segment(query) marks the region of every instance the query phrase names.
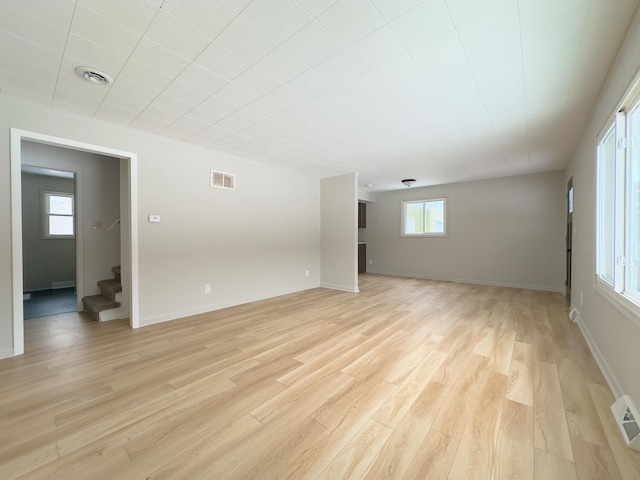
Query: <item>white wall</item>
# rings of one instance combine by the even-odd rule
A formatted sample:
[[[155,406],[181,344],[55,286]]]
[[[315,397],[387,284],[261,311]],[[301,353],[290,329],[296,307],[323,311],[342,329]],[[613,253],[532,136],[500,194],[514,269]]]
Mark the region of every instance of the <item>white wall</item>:
[[[75,239],[71,238],[59,239],[51,239],[43,238],[43,216],[45,215],[42,194],[47,191],[70,193],[74,194],[74,179],[49,176],[27,173],[22,173],[23,262],[23,291],[27,292],[50,289],[53,282],[60,282],[75,281],[76,275],[76,262]]]
[[[354,173],[322,179],[321,184],[321,284],[324,287],[353,292],[358,292],[357,255],[357,245],[358,239],[357,230],[357,174]]]
[[[564,254],[564,180],[561,172],[556,172],[429,187],[405,189],[377,194],[375,203],[367,205],[367,228],[361,232],[360,239],[367,242],[367,255],[374,263],[367,266],[368,272],[480,283],[529,288],[563,291],[565,277]],[[447,197],[448,224],[446,237],[409,238],[401,236],[401,201],[419,199]]]
[[[258,299],[318,286],[320,278],[320,192],[318,180],[275,171],[246,161],[122,127],[116,127],[92,120],[23,104],[0,95],[0,225],[10,225],[10,153],[9,128],[13,127],[134,153],[138,155],[139,263],[139,302],[140,324],[144,325]],[[11,230],[5,227],[0,232],[0,356],[12,348]],[[216,190],[209,187],[210,168],[237,174],[237,191]],[[161,214],[161,224],[147,223],[148,214]],[[212,284],[212,294],[204,295],[204,283]],[[305,277],[305,270],[310,270],[310,277]]]
[[[596,137],[617,109],[624,95],[640,68],[640,11],[633,20],[617,59],[592,111],[570,165],[566,172],[566,180],[573,175],[574,187],[573,283],[572,287],[573,301],[580,313],[580,323],[593,351],[600,363],[616,396],[627,394],[631,396],[636,406],[640,406],[640,376],[637,369],[640,363],[640,319],[636,318],[636,323],[615,308],[610,302],[594,289],[595,273],[595,189]],[[579,301],[582,293],[583,301]]]
[[[359,187],[358,190],[358,200],[366,202],[375,202],[375,192],[370,191],[370,189],[366,187]]]
[[[120,234],[119,227],[111,231],[106,230],[119,216],[119,188],[119,159],[95,154],[27,141],[22,141],[22,164],[46,167],[61,170],[76,172],[77,183],[76,208],[78,213],[76,229],[77,233],[76,241],[81,242],[82,260],[82,276],[77,280],[82,282],[82,287],[78,294],[85,296],[99,294],[97,282],[104,279],[114,278],[110,268],[120,265]],[[90,227],[91,222],[99,222],[102,227],[94,229]]]

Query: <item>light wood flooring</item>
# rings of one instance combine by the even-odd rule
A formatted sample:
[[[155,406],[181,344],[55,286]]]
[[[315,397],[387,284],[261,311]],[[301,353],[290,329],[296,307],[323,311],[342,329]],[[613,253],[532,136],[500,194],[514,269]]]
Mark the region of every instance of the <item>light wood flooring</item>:
[[[557,293],[369,275],[360,276],[361,294],[316,289],[131,331],[125,321],[96,323],[74,313],[25,322],[26,355],[0,361],[0,478],[113,479],[430,479],[611,480],[640,478],[640,455],[627,449],[609,412],[614,399],[576,325],[569,322],[566,299]]]

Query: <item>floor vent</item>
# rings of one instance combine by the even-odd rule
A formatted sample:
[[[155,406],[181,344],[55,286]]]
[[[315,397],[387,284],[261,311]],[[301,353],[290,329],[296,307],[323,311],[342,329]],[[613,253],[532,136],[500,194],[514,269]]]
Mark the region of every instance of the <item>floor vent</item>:
[[[633,450],[640,451],[640,417],[629,396],[624,395],[615,402],[611,407],[611,409],[627,446]]]
[[[235,175],[227,173],[211,170],[211,187],[228,189],[235,190]]]

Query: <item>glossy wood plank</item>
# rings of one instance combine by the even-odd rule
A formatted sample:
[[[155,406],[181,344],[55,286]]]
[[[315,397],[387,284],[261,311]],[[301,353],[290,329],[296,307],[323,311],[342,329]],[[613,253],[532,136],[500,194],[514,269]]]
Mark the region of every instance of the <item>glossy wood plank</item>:
[[[512,359],[512,355],[517,332],[512,330],[500,330],[496,339],[495,347],[489,357],[489,368],[494,371],[503,375],[508,375]]]
[[[320,479],[332,480],[343,479],[354,479],[361,478],[375,459],[383,445],[385,444],[393,432],[392,429],[371,419],[365,426],[347,445],[334,459],[331,463],[318,477]]]
[[[574,460],[560,384],[556,365],[537,362],[534,367],[534,385],[535,447],[570,461]]]
[[[596,410],[585,379],[579,365],[575,360],[563,357],[558,366],[559,379],[562,389],[564,403],[568,422],[570,436],[604,447],[609,445]]]
[[[395,429],[393,433],[367,471],[366,478],[389,479],[403,479],[411,467],[420,448],[428,434],[432,424],[445,399],[447,387],[438,383],[430,382],[425,388],[412,407]]]
[[[533,390],[534,376],[533,372],[534,362],[534,348],[531,344],[516,342],[513,351],[513,356],[510,369],[506,398],[510,400],[524,404],[524,405],[533,406]]]
[[[493,372],[488,372],[480,389],[471,414],[462,437],[448,479],[453,480],[461,480],[484,479],[490,478],[493,465],[498,434],[498,428],[507,385],[507,377],[501,374]]]
[[[25,355],[0,361],[0,479],[80,478],[175,479],[245,478],[314,479],[320,478],[487,479],[519,478],[540,480],[600,478],[640,478],[640,457],[625,447],[608,408],[614,400],[577,326],[567,320],[568,307],[563,296],[556,293],[365,274],[360,277],[360,294],[315,289],[133,330],[123,321],[96,323],[79,314],[67,314],[25,322]]]
[[[509,400],[505,400],[500,421],[499,434],[493,466],[492,480],[506,479],[534,480],[533,411],[532,407]]]
[[[402,384],[397,387],[374,416],[377,421],[388,426],[395,427],[411,407],[433,376],[435,372],[444,360],[445,354],[437,350],[434,350],[424,358],[420,365],[415,368],[411,375],[404,380]]]
[[[535,480],[578,480],[575,465],[574,463],[556,456],[546,451],[535,448],[534,458],[535,456]]]
[[[455,439],[460,440],[470,414],[474,406],[475,399],[486,374],[486,367],[488,360],[484,357],[472,355],[463,367],[463,381],[450,389],[446,402],[435,421],[433,428]]]
[[[414,458],[407,470],[405,477],[406,479],[425,480],[438,480],[446,478],[453,462],[459,443],[456,439],[443,434],[433,429],[432,428],[418,449]]]
[[[606,478],[608,480],[622,480],[614,458],[609,448],[606,448],[595,445],[578,438],[572,438],[574,452],[576,459],[576,468],[579,480],[598,480]]]

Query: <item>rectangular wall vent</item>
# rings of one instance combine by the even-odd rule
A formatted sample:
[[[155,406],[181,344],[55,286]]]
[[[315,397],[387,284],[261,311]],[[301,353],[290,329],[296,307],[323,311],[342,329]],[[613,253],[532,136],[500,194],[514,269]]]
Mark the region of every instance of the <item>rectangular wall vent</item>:
[[[235,190],[235,175],[227,173],[211,170],[211,187],[228,189]]]
[[[640,451],[640,418],[629,396],[625,395],[617,400],[611,407],[612,412],[619,427],[626,444],[630,448],[637,451]]]

